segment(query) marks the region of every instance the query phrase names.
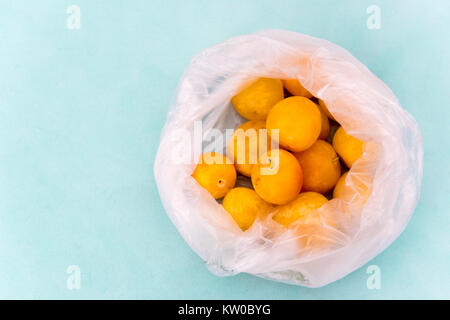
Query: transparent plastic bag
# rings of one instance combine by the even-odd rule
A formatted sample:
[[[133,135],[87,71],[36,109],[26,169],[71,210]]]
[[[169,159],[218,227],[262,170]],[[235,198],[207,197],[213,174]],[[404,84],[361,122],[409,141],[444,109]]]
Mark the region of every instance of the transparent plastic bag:
[[[210,271],[217,275],[228,276],[243,272],[273,280],[310,287],[320,287],[343,277],[366,263],[391,244],[406,227],[419,198],[422,173],[423,147],[420,132],[414,119],[403,109],[390,89],[347,51],[325,40],[287,31],[269,30],[254,34],[236,37],[202,51],[195,56],[183,75],[160,138],[160,144],[155,161],[154,172],[161,199],[167,213],[183,237],[191,247],[205,262]],[[286,79],[296,78],[315,96],[323,100],[334,117],[348,133],[364,141],[364,154],[352,167],[347,177],[342,198],[330,200],[317,211],[321,222],[319,229],[296,225],[288,230],[281,228],[269,217],[265,220],[257,220],[249,230],[242,232],[229,215],[191,176],[202,151],[207,147],[212,129],[233,129],[245,120],[235,112],[230,101],[234,95],[259,77]],[[201,121],[203,146],[195,142],[195,121]],[[301,239],[313,245],[298,245]]]

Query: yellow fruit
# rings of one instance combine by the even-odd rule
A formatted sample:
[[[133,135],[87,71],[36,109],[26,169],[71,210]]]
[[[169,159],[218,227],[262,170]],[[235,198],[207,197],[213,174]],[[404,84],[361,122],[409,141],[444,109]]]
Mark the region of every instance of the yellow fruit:
[[[283,86],[281,80],[266,78],[260,78],[254,82],[248,87],[233,97],[231,101],[236,111],[243,117],[249,120],[265,120],[271,108],[278,102],[284,98]]]
[[[363,141],[360,140],[346,133],[344,129],[341,126],[336,132],[333,138],[332,144],[334,148],[346,165],[350,168],[357,159],[362,155],[363,149]]]
[[[281,101],[276,104],[269,113],[266,123],[266,127],[273,140],[276,140],[271,130],[275,129],[279,129],[279,144],[289,150],[297,152],[305,150],[311,146],[319,137],[321,130],[321,116],[320,111],[316,104],[310,100],[304,97],[292,96]]]
[[[283,80],[284,87],[293,95],[298,96],[302,96],[308,98],[312,98],[313,96],[309,91],[305,89],[299,81],[300,80],[294,79],[291,79],[287,80]]]
[[[236,181],[236,170],[230,159],[229,159],[223,154],[211,152],[212,153],[203,154],[192,175],[194,179],[216,199],[222,198],[228,191],[232,189]]]
[[[231,137],[227,147],[227,153],[234,161],[237,171],[243,175],[250,177],[252,168],[258,161],[260,154],[263,154],[270,150],[271,142],[270,138],[265,130],[265,120],[251,120],[240,125],[235,131]]]
[[[258,196],[254,190],[248,188],[238,187],[228,192],[224,198],[222,203],[225,210],[230,213],[230,214],[243,231],[247,230],[253,223],[258,215],[263,215],[269,213],[273,207]]]
[[[285,205],[278,207],[276,213],[272,219],[281,224],[287,228],[292,223],[299,220],[303,223],[307,223],[311,221],[314,217],[311,216],[311,213],[315,210],[319,208],[328,201],[327,198],[320,194],[315,192],[302,192],[297,196],[295,200]]]
[[[303,174],[303,191],[312,191],[321,193],[325,193],[331,190],[336,185],[341,173],[341,168],[339,158],[331,145],[323,140],[317,140],[311,147],[304,151],[298,153],[294,153],[302,168]]]
[[[342,189],[345,184],[345,180],[348,174],[348,171],[341,176],[336,184],[336,185],[333,191],[333,198],[337,198],[341,197],[342,191]]]
[[[326,140],[328,138],[330,131],[330,125],[329,120],[326,114],[321,110],[321,131],[319,136],[319,140],[320,139]]]
[[[253,186],[258,195],[267,202],[280,205],[287,203],[295,198],[301,190],[303,177],[302,170],[296,158],[290,153],[284,150],[278,149],[270,151],[260,159],[260,162],[253,167],[251,177]]]
[[[335,119],[328,109],[324,101],[320,99],[318,99],[319,105],[318,103],[320,110],[321,108],[321,111],[325,113],[327,116],[329,118],[333,120],[335,120]]]
[[[288,204],[280,207],[272,218],[277,222],[288,228],[292,223],[297,222],[297,227],[294,231],[296,235],[299,246],[303,249],[310,249],[314,250],[328,247],[334,244],[334,234],[332,228],[336,228],[336,221],[332,216],[319,214],[316,210],[323,206],[328,200],[321,194],[314,192],[303,192],[295,200]]]
[[[348,202],[354,203],[360,201],[364,204],[370,195],[371,191],[372,179],[370,176],[364,175],[359,174],[352,177],[351,186],[349,183],[346,187],[346,179],[348,175],[349,171],[346,171],[339,179],[334,189],[333,194],[333,198],[340,198]]]

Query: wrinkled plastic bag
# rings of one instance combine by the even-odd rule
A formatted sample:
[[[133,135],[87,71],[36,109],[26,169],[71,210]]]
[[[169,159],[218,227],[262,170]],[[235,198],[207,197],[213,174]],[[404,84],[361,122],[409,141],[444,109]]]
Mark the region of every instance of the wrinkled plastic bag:
[[[162,131],[154,168],[154,172],[161,200],[168,215],[190,247],[204,260],[207,267],[216,275],[227,276],[243,272],[273,280],[310,287],[319,287],[337,280],[365,264],[391,244],[405,228],[418,202],[422,175],[423,147],[420,132],[415,121],[401,106],[389,88],[346,50],[325,40],[287,31],[269,30],[250,35],[236,37],[202,51],[193,58],[181,79],[174,102],[169,111],[166,123]],[[191,176],[199,158],[211,139],[209,134],[213,128],[221,130],[235,128],[244,121],[235,111],[230,101],[233,96],[259,77],[287,79],[297,78],[313,95],[325,101],[331,113],[347,132],[365,142],[363,155],[352,167],[346,181],[342,198],[330,200],[318,210],[322,223],[323,232],[297,226],[288,230],[276,226],[274,221],[257,220],[249,230],[242,232],[226,211]],[[317,237],[328,245],[298,247],[299,238]],[[196,121],[202,121],[202,147],[195,147],[194,134]],[[338,227],[328,225],[329,217],[338,222]],[[186,148],[189,139],[193,144]]]

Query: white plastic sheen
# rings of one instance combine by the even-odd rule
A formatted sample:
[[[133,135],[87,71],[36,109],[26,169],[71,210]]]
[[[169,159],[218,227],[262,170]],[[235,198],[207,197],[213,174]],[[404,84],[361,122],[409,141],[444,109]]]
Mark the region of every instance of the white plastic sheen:
[[[310,287],[320,287],[343,277],[366,263],[391,244],[405,228],[418,202],[422,175],[423,148],[421,134],[415,121],[401,106],[389,88],[346,50],[328,41],[296,33],[278,30],[269,30],[254,34],[236,37],[202,51],[194,57],[181,79],[174,102],[169,111],[166,123],[162,131],[154,168],[154,173],[162,202],[168,215],[191,248],[205,261],[207,267],[216,275],[226,276],[244,272],[272,280]],[[298,225],[286,230],[271,219],[257,220],[249,230],[242,232],[226,211],[191,176],[202,150],[197,148],[186,148],[186,136],[194,136],[194,121],[201,120],[205,139],[210,128],[233,129],[245,120],[235,113],[230,101],[233,96],[258,77],[286,79],[296,78],[315,96],[325,101],[328,109],[347,132],[365,142],[363,155],[352,167],[346,181],[342,198],[330,200],[318,210],[322,222],[321,233],[309,234]],[[300,246],[299,238],[316,237],[328,245]],[[190,163],[176,160],[181,157],[195,159]],[[328,223],[330,217],[338,222],[332,226]]]

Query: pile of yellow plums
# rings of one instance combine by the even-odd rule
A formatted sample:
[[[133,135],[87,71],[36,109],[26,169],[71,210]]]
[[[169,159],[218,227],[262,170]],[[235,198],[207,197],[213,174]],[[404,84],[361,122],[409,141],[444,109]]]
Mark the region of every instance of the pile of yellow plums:
[[[192,176],[216,199],[223,198],[222,205],[243,231],[251,227],[257,217],[271,213],[274,221],[287,228],[296,221],[309,226],[320,223],[320,217],[313,213],[333,197],[338,198],[347,176],[346,172],[363,153],[363,142],[345,132],[335,120],[322,100],[316,98],[302,86],[298,80],[281,80],[261,77],[232,98],[231,102],[238,114],[248,120],[237,127],[227,144],[227,155],[212,152],[203,154]],[[235,187],[238,175],[251,179],[252,188],[239,186]],[[332,221],[326,223],[333,225]]]

